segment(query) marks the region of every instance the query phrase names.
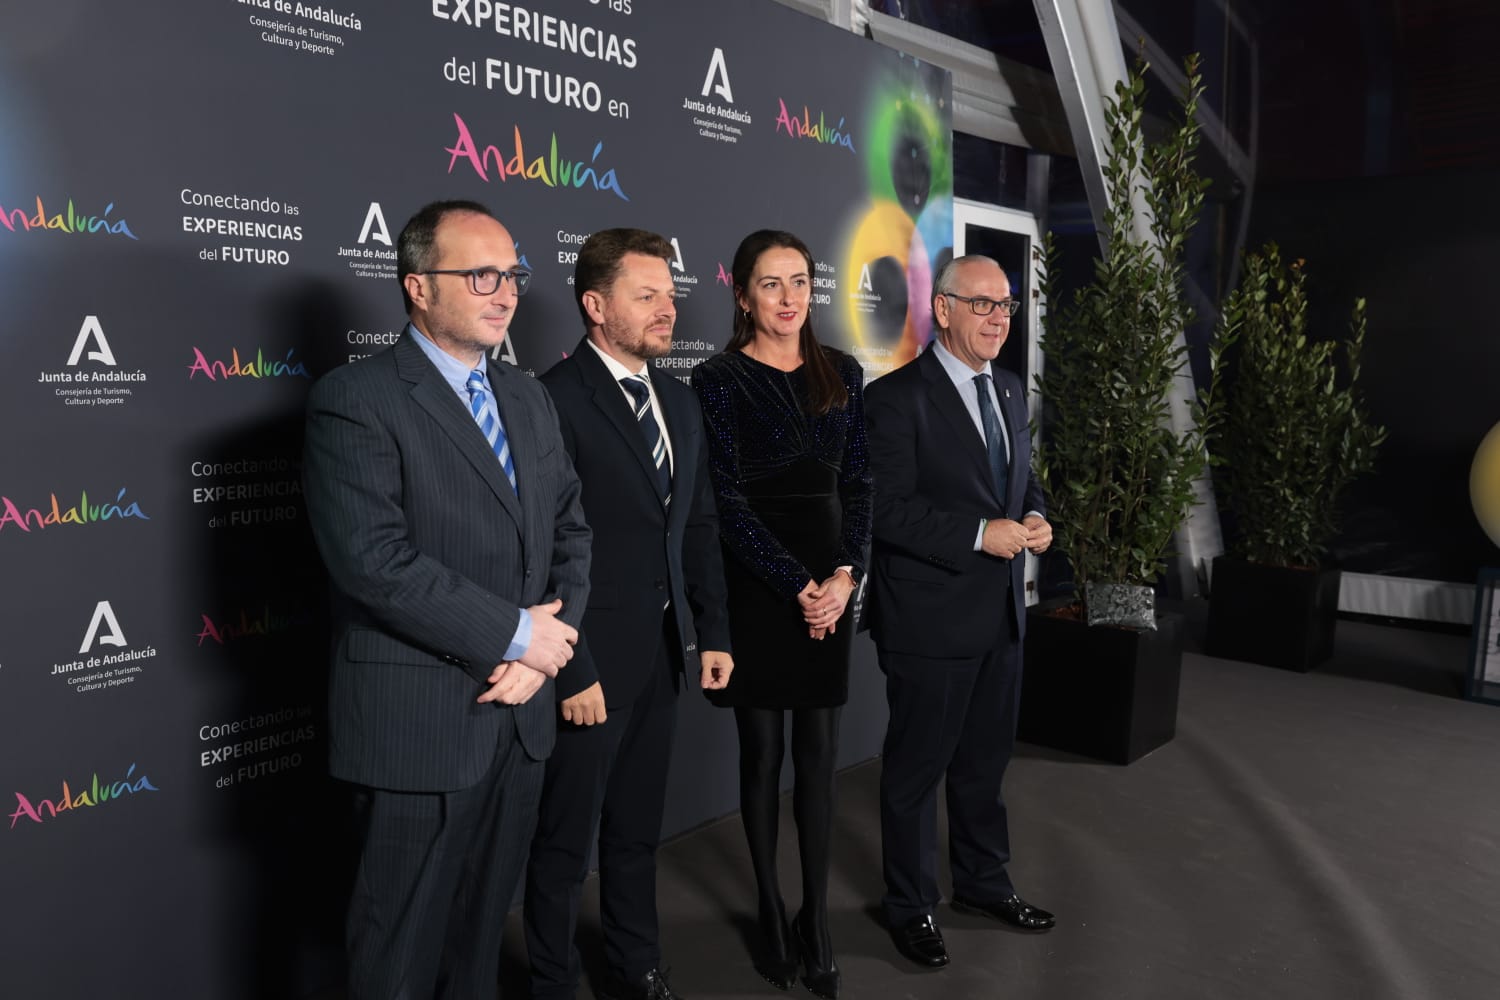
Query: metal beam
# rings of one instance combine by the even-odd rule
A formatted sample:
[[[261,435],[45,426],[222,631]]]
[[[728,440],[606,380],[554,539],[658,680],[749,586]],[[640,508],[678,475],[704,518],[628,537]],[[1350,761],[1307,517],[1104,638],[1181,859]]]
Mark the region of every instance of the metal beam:
[[[1106,102],[1114,97],[1116,86],[1126,79],[1126,66],[1114,9],[1106,0],[1033,0],[1073,138],[1102,253],[1109,254],[1107,229],[1104,223],[1108,201],[1101,165],[1109,147],[1105,115]],[[1172,567],[1179,592],[1188,597],[1199,593],[1200,568],[1224,550],[1211,479],[1206,475],[1193,484],[1197,503],[1176,535],[1176,552]],[[1168,399],[1171,427],[1181,435],[1193,428],[1192,401],[1197,396],[1190,367],[1185,365],[1175,380]],[[1153,244],[1144,194],[1137,190],[1132,193],[1132,239]],[[1177,345],[1185,351],[1183,331],[1177,331]]]

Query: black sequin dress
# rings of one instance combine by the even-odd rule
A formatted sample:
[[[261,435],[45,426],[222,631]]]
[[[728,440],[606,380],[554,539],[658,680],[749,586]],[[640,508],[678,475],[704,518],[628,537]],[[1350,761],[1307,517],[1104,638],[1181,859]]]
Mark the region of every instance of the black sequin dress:
[[[863,372],[857,361],[842,352],[824,348],[848,390],[849,404],[817,417],[809,416],[807,381],[803,367],[788,373],[737,352],[723,352],[695,368],[692,381],[701,401],[709,436],[709,463],[720,519],[735,669],[725,690],[707,693],[716,705],[778,709],[820,708],[841,705],[847,700],[850,651],[854,626],[851,601],[834,634],[811,640],[796,596],[810,580],[824,581],[840,566],[852,566],[856,583],[863,578],[871,531],[872,491],[863,408]]]

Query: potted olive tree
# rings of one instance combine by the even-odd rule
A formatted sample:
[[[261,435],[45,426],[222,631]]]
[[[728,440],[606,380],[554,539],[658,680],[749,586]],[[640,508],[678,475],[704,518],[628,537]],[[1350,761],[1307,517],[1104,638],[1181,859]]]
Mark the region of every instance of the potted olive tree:
[[[1213,655],[1304,671],[1331,656],[1341,572],[1323,559],[1338,526],[1337,499],[1351,480],[1371,468],[1385,429],[1371,424],[1357,387],[1366,324],[1364,299],[1355,299],[1347,339],[1312,340],[1307,331],[1308,301],[1303,260],[1284,262],[1274,242],[1246,259],[1242,283],[1226,300],[1220,323],[1238,331],[1235,345],[1227,357],[1226,414],[1209,439],[1217,467],[1218,492],[1229,520],[1228,552],[1213,561],[1206,651]]]
[[[1143,141],[1144,64],[1139,64],[1106,107],[1108,148],[1103,151],[1108,245],[1089,282],[1064,301],[1054,293],[1055,255],[1049,238],[1043,256],[1043,288],[1051,307],[1041,343],[1045,361],[1037,382],[1044,404],[1044,435],[1036,451],[1036,471],[1047,495],[1055,548],[1071,567],[1075,589],[1073,604],[1035,608],[1029,617],[1019,738],[1125,764],[1174,736],[1181,653],[1181,617],[1156,614],[1153,588],[1174,535],[1195,501],[1194,482],[1207,472],[1206,434],[1216,414],[1211,385],[1195,396],[1193,420],[1187,430],[1174,430],[1169,411],[1172,383],[1187,376],[1182,331],[1194,315],[1184,295],[1183,254],[1201,207],[1206,183],[1193,169],[1200,131],[1194,116],[1202,91],[1197,56],[1189,56],[1178,118],[1157,143]],[[1146,232],[1135,223],[1136,204],[1146,206]],[[1216,373],[1220,344],[1210,360]]]

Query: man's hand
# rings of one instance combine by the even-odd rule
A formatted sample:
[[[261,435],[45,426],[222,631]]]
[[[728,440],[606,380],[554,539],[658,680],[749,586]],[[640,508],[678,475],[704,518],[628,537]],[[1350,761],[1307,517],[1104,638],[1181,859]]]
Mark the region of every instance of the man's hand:
[[[597,681],[589,687],[572,696],[561,701],[561,712],[564,720],[577,725],[590,726],[605,722],[607,715],[606,706],[601,684]]]
[[[1052,528],[1049,522],[1039,515],[1033,514],[1023,518],[1022,525],[1028,530],[1028,539],[1025,547],[1038,557],[1049,549],[1052,539]]]
[[[991,555],[1007,559],[1012,559],[1027,547],[1029,540],[1029,530],[1022,524],[1013,520],[997,518],[990,520],[986,523],[982,539],[982,550]],[[1050,527],[1048,536],[1050,541]]]
[[[562,607],[562,600],[554,600],[548,604],[533,606],[527,610],[531,617],[532,631],[530,643],[518,662],[549,677],[553,677],[574,655],[573,645],[579,640],[577,630],[556,617]]]
[[[528,668],[520,661],[506,661],[497,665],[487,679],[491,686],[477,698],[478,703],[497,702],[510,705],[523,704],[531,698],[547,679],[547,675],[537,670]]]
[[[806,588],[797,596],[813,638],[819,638],[835,632],[837,622],[842,615],[855,588],[852,576],[845,569],[840,569],[820,584]]]
[[[700,681],[702,690],[719,690],[726,687],[734,667],[733,660],[729,653],[720,651],[707,650],[700,653]]]

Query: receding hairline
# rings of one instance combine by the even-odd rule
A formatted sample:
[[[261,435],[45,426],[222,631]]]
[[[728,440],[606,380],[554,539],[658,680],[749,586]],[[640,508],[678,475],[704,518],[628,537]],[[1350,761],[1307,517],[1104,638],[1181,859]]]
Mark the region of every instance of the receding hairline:
[[[435,263],[442,258],[445,248],[442,243],[442,236],[445,225],[465,219],[477,219],[486,220],[495,224],[503,234],[512,251],[512,256],[520,257],[514,253],[514,239],[507,226],[493,215],[465,208],[452,210],[443,214],[434,226],[432,232],[432,249]]]
[[[972,270],[977,267],[991,266],[996,268],[1009,286],[1009,277],[996,260],[985,255],[977,254],[969,254],[954,258],[942,266],[934,280],[934,295],[954,292],[957,284],[957,278],[961,269]]]

